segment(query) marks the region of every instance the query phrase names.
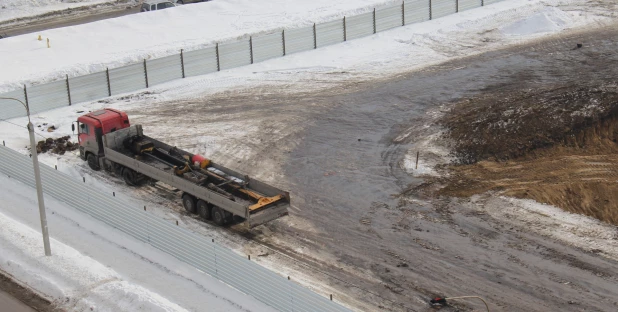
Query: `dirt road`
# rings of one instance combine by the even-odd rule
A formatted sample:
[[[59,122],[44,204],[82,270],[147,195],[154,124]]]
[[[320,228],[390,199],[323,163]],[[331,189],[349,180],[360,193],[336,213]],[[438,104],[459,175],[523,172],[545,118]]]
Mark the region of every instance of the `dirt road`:
[[[247,235],[315,268],[306,272],[322,282],[315,289],[323,293],[334,292],[336,299],[364,311],[428,311],[427,300],[434,295],[478,295],[488,299],[493,311],[612,311],[618,308],[618,263],[602,251],[593,252],[540,232],[531,223],[519,222],[517,215],[499,219],[484,206],[472,206],[470,200],[442,196],[435,198],[413,190],[424,181],[404,167],[408,153],[421,149],[421,166],[431,161],[432,153],[423,142],[441,134],[436,115],[465,98],[471,98],[490,91],[495,93],[577,82],[593,76],[599,78],[616,77],[617,30],[604,29],[586,33],[568,34],[527,45],[489,53],[436,66],[388,81],[367,81],[329,88],[317,93],[292,94],[266,87],[222,94],[199,101],[171,102],[149,109],[150,114],[142,115],[145,107],[128,110],[136,122],[153,126],[144,130],[188,150],[201,152],[205,142],[189,142],[197,135],[227,138],[216,143],[214,159],[291,191],[294,205],[289,217],[269,224]],[[467,311],[485,308],[480,302],[467,301],[442,311]],[[540,226],[550,232],[560,231],[562,225],[553,221]],[[256,253],[260,248],[247,243],[247,253]],[[236,133],[235,125],[241,125],[252,131]],[[176,128],[179,123],[191,131],[180,134]],[[574,49],[577,43],[584,43],[584,49]]]

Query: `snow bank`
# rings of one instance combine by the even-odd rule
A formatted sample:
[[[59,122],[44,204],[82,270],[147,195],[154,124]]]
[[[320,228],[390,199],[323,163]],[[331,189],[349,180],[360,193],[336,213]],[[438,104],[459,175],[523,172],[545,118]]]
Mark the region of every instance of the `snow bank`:
[[[551,32],[556,32],[562,30],[572,23],[575,17],[559,9],[550,7],[527,18],[515,22],[502,28],[501,30],[505,35],[518,36],[532,35],[535,34]]]

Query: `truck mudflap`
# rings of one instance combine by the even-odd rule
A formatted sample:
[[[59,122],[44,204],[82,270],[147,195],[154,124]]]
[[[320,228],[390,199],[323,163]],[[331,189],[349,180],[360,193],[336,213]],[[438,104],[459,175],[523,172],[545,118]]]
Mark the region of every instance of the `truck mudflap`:
[[[283,216],[288,215],[288,210],[289,204],[285,203],[272,207],[268,208],[250,215],[250,218],[244,222],[243,221],[243,226],[249,228],[249,229],[276,219]]]

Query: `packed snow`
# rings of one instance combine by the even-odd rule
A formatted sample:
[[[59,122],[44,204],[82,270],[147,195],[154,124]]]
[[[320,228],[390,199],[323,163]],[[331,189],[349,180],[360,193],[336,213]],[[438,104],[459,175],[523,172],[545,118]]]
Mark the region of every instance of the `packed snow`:
[[[588,251],[596,251],[611,259],[618,260],[618,235],[616,227],[587,216],[571,213],[556,207],[527,199],[520,199],[489,194],[473,196],[469,205],[478,210],[482,210],[497,219],[520,225],[525,228],[553,239],[559,240]]]
[[[501,29],[502,32],[507,35],[520,36],[551,32],[557,32],[569,26],[569,22],[572,18],[572,16],[566,12],[550,7],[529,17],[506,26]]]
[[[560,0],[510,0],[435,20],[395,29],[369,37],[222,72],[170,82],[150,88],[153,96],[142,97],[137,91],[129,97],[114,96],[107,102],[81,103],[32,116],[35,125],[52,124],[57,128],[52,134],[39,129],[39,137],[71,135],[71,122],[85,112],[107,107],[122,109],[151,106],[174,99],[198,98],[224,91],[268,85],[295,91],[309,91],[353,80],[360,81],[388,77],[458,58],[472,55],[568,30],[605,23],[611,19],[583,0],[570,0],[568,9],[559,5]],[[165,311],[174,309],[203,310],[203,297],[212,302],[213,310],[269,310],[266,306],[227,287],[213,287],[219,282],[179,261],[127,237],[51,199],[47,199],[54,257],[75,257],[75,266],[65,268],[37,263],[43,261],[36,204],[32,199],[32,190],[1,176],[0,185],[7,191],[0,194],[0,224],[10,231],[0,230],[2,250],[15,254],[14,262],[24,263],[21,268],[8,268],[7,262],[1,259],[0,268],[13,274],[36,290],[59,302],[68,296],[72,304],[65,307],[71,311],[94,304],[101,310],[127,309],[119,294],[123,294],[148,310],[154,305]],[[42,32],[43,36],[51,39],[52,48],[48,49],[31,34],[0,40],[0,57],[2,70],[0,74],[0,92],[8,91],[24,84],[41,83],[69,75],[77,76],[150,58],[177,53],[180,48],[197,49],[218,41],[230,40],[251,33],[262,33],[277,29],[303,26],[368,11],[373,7],[396,2],[374,0],[333,2],[324,0],[270,1],[268,5],[248,0],[219,0],[156,12],[152,12]],[[75,177],[88,176],[88,182],[103,189],[115,188],[114,184],[93,173],[93,178],[83,171],[83,162],[71,153],[62,156],[41,154],[41,161]],[[0,140],[20,152],[27,153],[28,134],[24,127],[26,117],[0,123]],[[201,142],[215,142],[216,149],[226,151],[230,144],[252,130],[253,124],[217,124],[224,130],[212,132],[210,136],[196,139]],[[161,205],[155,212],[165,218],[177,218]],[[264,259],[264,266],[281,271],[291,270]],[[93,277],[99,282],[112,279],[100,285],[82,280],[82,274]],[[97,271],[79,273],[84,263],[91,263]],[[89,286],[96,290],[83,294],[77,290]],[[522,209],[535,209],[525,204],[511,203]],[[24,241],[9,235],[11,231],[23,236]],[[156,128],[152,126],[148,134],[157,138]],[[407,165],[412,166],[415,155],[409,155]],[[420,161],[419,166],[429,172],[429,166]],[[118,194],[130,200],[135,194]],[[211,146],[204,154],[208,157],[215,147]],[[136,121],[142,116],[130,116]],[[554,211],[559,217],[564,211]]]

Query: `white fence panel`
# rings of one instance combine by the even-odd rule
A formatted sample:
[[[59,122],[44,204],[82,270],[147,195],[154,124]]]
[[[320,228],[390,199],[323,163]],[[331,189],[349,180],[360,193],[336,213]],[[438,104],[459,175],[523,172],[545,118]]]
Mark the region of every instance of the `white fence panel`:
[[[107,97],[109,94],[106,71],[72,78],[69,79],[71,99],[73,104],[83,102],[91,101]]]
[[[251,64],[251,60],[249,40],[242,40],[242,41],[224,44],[220,44],[219,48],[220,70],[228,69],[247,65]]]
[[[373,12],[363,14],[346,18],[346,39],[350,40],[363,37],[368,36],[374,33],[373,22]]]
[[[252,38],[253,44],[253,53],[254,63],[263,61],[272,58],[279,57],[283,56],[283,43],[282,32],[276,33],[254,37]]]
[[[14,100],[10,100],[0,99],[0,120],[9,119],[24,116],[26,116],[26,110],[24,106],[19,102]],[[23,89],[18,89],[6,93],[0,94],[0,97],[14,98],[24,103],[26,102]]]
[[[173,55],[157,59],[147,60],[147,70],[149,86],[150,86],[181,78],[182,78],[182,69],[180,55]]]
[[[432,19],[440,18],[441,17],[456,13],[456,0],[432,0]]]
[[[317,47],[321,47],[329,45],[343,42],[344,38],[343,27],[343,20],[338,20],[316,25],[316,31]]]
[[[406,25],[423,22],[429,20],[429,0],[410,0],[404,2],[404,16],[406,21]]]
[[[28,87],[27,92],[28,102],[31,114],[37,113],[69,105],[68,94],[66,80],[58,80],[50,83]]]
[[[298,52],[314,49],[314,41],[313,26],[303,28],[287,30],[285,32],[285,49],[286,55]]]
[[[402,20],[403,16],[402,11],[402,5],[397,5],[395,6],[389,7],[377,10],[376,11],[376,31],[379,32],[383,31],[397,27],[402,26]]]
[[[459,0],[459,10],[460,12],[463,11],[476,8],[481,7],[482,2],[481,1],[483,0]]]
[[[203,49],[186,52],[184,52],[185,77],[188,77],[202,75],[218,71],[217,65],[217,61],[216,52],[215,46]]]
[[[145,73],[143,63],[134,64],[109,70],[111,91],[112,95],[114,95],[133,91],[141,89],[146,87]]]

